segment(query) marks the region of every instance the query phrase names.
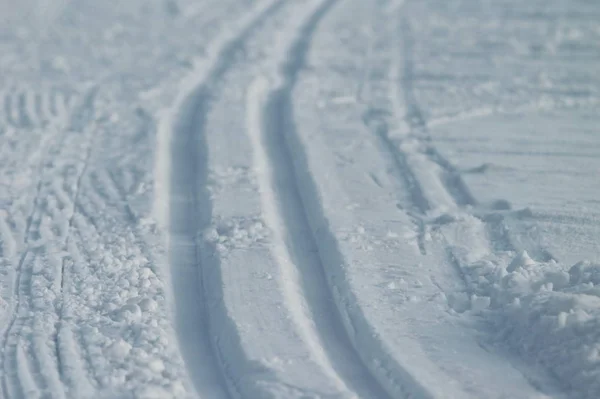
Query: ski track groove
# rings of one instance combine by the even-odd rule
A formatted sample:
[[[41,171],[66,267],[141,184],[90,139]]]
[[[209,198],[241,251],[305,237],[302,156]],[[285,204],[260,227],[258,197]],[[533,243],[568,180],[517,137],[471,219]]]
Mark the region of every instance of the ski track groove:
[[[281,66],[278,78],[281,82],[280,86],[270,87],[267,78],[255,78],[249,89],[247,112],[249,125],[247,130],[252,144],[261,195],[262,208],[268,225],[273,232],[275,241],[271,250],[279,261],[287,304],[295,323],[323,371],[334,381],[340,390],[364,397],[389,397],[362,361],[345,328],[342,316],[337,309],[321,258],[308,219],[307,210],[301,195],[297,172],[292,162],[292,148],[287,136],[296,136],[291,97],[299,73],[306,64],[305,60],[313,34],[319,23],[337,0],[328,0],[320,3],[297,32],[297,36],[286,49],[284,61]],[[364,376],[359,387],[351,374]]]
[[[446,205],[443,200],[438,203],[436,199],[449,197],[453,203],[450,210],[460,210],[474,216],[472,209],[479,205],[462,179],[460,171],[441,155],[432,143],[426,120],[414,94],[413,82],[412,39],[409,23],[404,16],[403,11],[399,11],[396,25],[399,39],[392,42],[399,42],[402,51],[394,50],[389,76],[389,100],[392,105],[391,112],[373,106],[371,98],[363,97],[361,102],[366,103],[366,109],[363,114],[363,122],[374,134],[378,139],[378,146],[383,156],[389,159],[395,170],[396,178],[401,180],[407,188],[408,193],[401,193],[396,190],[400,203],[398,208],[405,212],[417,227],[421,254],[426,255],[423,238],[429,220],[430,212]],[[447,260],[464,284],[466,294],[470,294],[472,290],[459,259],[450,243],[442,236]],[[401,387],[395,392],[402,392],[407,395],[415,394],[420,397],[428,397],[427,389],[423,387],[409,375],[403,376],[400,367],[397,381]],[[425,168],[433,171],[440,184],[423,184],[416,168]],[[503,230],[499,236],[504,246],[514,248],[502,216],[499,219]],[[406,125],[405,130],[400,129],[401,135],[392,137],[388,116]],[[407,150],[401,145],[406,141],[417,142],[417,146],[409,146]],[[413,164],[415,156],[424,157],[426,161]],[[417,389],[409,393],[402,387],[407,384]],[[484,217],[480,217],[485,223],[486,229],[490,230],[490,225]],[[367,62],[367,69],[373,63]],[[369,87],[368,81],[362,86]],[[336,242],[333,237],[330,242]]]
[[[469,210],[480,205],[468,188],[461,176],[461,171],[442,155],[432,143],[428,125],[414,93],[414,68],[413,56],[414,38],[410,27],[410,23],[401,12],[399,20],[399,35],[403,44],[400,56],[404,61],[402,68],[404,73],[401,79],[401,90],[404,96],[407,111],[405,120],[410,127],[409,136],[418,140],[425,148],[422,152],[431,162],[439,166],[442,170],[440,180],[446,191],[450,196],[458,208],[465,209],[483,222],[487,233],[491,248],[498,250],[506,250],[515,252],[525,249],[537,261],[544,262],[554,258],[547,250],[534,243],[529,243],[520,248],[514,242],[510,235],[510,229],[503,214],[488,214],[481,215]],[[402,152],[398,146],[394,146],[394,150]],[[455,258],[451,263],[457,262]]]
[[[18,104],[16,104],[18,101],[18,93],[11,93],[7,99],[7,103],[8,107],[7,110],[7,116],[9,123],[16,127],[20,127],[19,115]]]
[[[364,72],[361,77],[356,89],[356,99],[359,101],[364,101],[371,97],[371,93],[370,76],[372,68],[372,62],[374,46],[373,39],[375,33],[371,30],[369,33],[369,37],[367,49],[363,60],[365,65]],[[372,14],[370,19],[374,18],[374,9]]]
[[[406,105],[406,111],[405,120],[410,128],[410,135],[423,144],[425,148],[424,153],[431,161],[440,166],[443,172],[441,179],[443,185],[459,207],[472,206],[476,206],[477,203],[462,179],[458,170],[446,159],[437,150],[431,143],[432,141],[426,120],[416,98],[413,82],[415,81],[413,55],[414,40],[412,32],[410,28],[410,24],[404,15],[401,15],[399,23],[400,34],[403,39],[402,51],[400,57],[404,60],[403,67],[404,74],[401,78],[401,90],[404,95],[404,101]]]
[[[382,144],[381,148],[389,154],[397,170],[397,174],[409,191],[409,209],[413,215],[416,213],[422,216],[426,215],[432,208],[429,201],[425,195],[419,181],[414,173],[409,166],[406,155],[402,152],[398,150],[398,145],[389,137],[387,125],[383,124],[375,127],[375,133],[379,138]]]
[[[402,50],[394,52],[396,62],[391,63],[393,70],[389,77],[400,77],[391,82],[392,90],[390,94],[393,104],[399,105],[398,95],[403,94],[405,110],[404,117],[399,112],[402,107],[394,106],[393,118],[404,121],[408,127],[408,133],[396,143],[390,138],[387,131],[381,138],[388,141],[385,145],[386,149],[401,158],[408,159],[412,153],[402,148],[402,141],[406,138],[416,140],[419,145],[415,153],[424,155],[429,162],[431,168],[439,167],[441,171],[438,175],[440,186],[452,200],[455,208],[479,219],[483,222],[486,234],[486,239],[489,247],[494,252],[510,251],[514,252],[523,249],[514,244],[506,218],[512,216],[499,212],[491,212],[480,214],[477,209],[479,204],[468,188],[461,176],[461,172],[448,160],[442,156],[432,142],[427,122],[415,96],[413,84],[414,80],[412,53],[414,39],[410,29],[410,24],[403,12],[398,12],[399,41]],[[464,284],[464,289],[469,297],[473,293],[473,287],[466,275],[463,266],[452,245],[442,233],[441,239],[444,243],[446,258]],[[525,249],[530,253],[535,260],[544,262],[554,259],[548,251],[533,242],[528,242]],[[407,161],[400,173],[414,177],[416,183],[420,184],[411,163]],[[426,224],[425,211],[422,215],[416,215],[422,222]],[[533,387],[539,390],[538,386],[525,376]],[[440,206],[444,204],[431,204]],[[401,75],[396,71],[402,71]],[[399,86],[395,85],[399,81]]]
[[[409,216],[417,228],[419,247],[422,254],[426,254],[423,237],[427,223],[425,216],[439,204],[432,204],[409,162],[410,153],[402,149],[402,143],[406,140],[416,140],[420,148],[416,153],[425,156],[431,164],[440,168],[439,181],[456,208],[464,210],[481,220],[484,224],[490,245],[494,250],[511,251],[527,250],[533,258],[539,261],[554,259],[548,251],[531,242],[522,249],[513,243],[504,215],[480,213],[472,210],[480,205],[470,191],[462,178],[460,170],[444,157],[432,143],[427,121],[414,94],[414,76],[412,56],[414,41],[409,22],[403,12],[399,9],[398,34],[401,50],[395,51],[390,76],[392,91],[390,95],[394,108],[393,117],[406,123],[408,131],[403,137],[395,138],[390,135],[389,127],[384,118],[373,117],[376,110],[368,109],[364,123],[371,128],[380,139],[380,148],[393,160],[397,175],[405,184],[409,191]],[[402,106],[397,104],[404,104],[405,111],[402,117],[400,113]],[[378,123],[374,126],[370,123],[372,118],[376,118]],[[457,263],[453,255],[449,260],[452,265]]]
[[[176,103],[174,114],[167,117],[159,128],[159,145],[166,153],[157,160],[158,176],[168,188],[167,208],[169,213],[165,216],[170,237],[180,237],[187,241],[186,248],[180,248],[169,238],[169,257],[172,285],[180,289],[175,289],[176,327],[180,340],[185,340],[179,318],[184,318],[188,327],[194,326],[196,330],[195,344],[181,350],[193,384],[198,394],[212,390],[212,397],[240,397],[236,382],[228,372],[225,360],[220,352],[217,336],[213,338],[207,278],[198,235],[210,225],[212,207],[207,184],[208,174],[205,120],[212,97],[212,84],[221,78],[230,67],[237,51],[242,48],[249,35],[285,4],[287,0],[267,0],[260,3],[237,23],[237,29],[217,39],[211,47],[210,55],[203,68],[198,68],[191,89],[184,89]],[[199,306],[192,314],[181,309],[186,299],[197,302]],[[193,267],[193,278],[184,272]],[[215,291],[219,287],[210,287]]]
[[[289,47],[284,61],[279,70],[279,85],[271,89],[267,96],[267,105],[264,109],[265,115],[271,119],[267,121],[263,138],[267,146],[278,147],[277,138],[280,142],[279,154],[268,148],[262,150],[271,154],[269,162],[273,163],[275,171],[272,181],[284,181],[282,176],[289,175],[293,186],[292,192],[296,193],[297,210],[308,227],[310,239],[317,249],[317,255],[325,281],[325,286],[334,303],[335,316],[343,331],[343,339],[348,341],[349,348],[369,379],[371,388],[380,392],[373,397],[413,397],[413,395],[428,397],[425,389],[409,375],[402,372],[395,376],[386,364],[390,359],[379,359],[369,351],[365,351],[360,341],[363,331],[357,327],[357,323],[365,323],[364,316],[359,309],[357,314],[352,314],[357,310],[350,304],[354,298],[352,292],[345,286],[338,287],[337,278],[343,279],[344,271],[334,269],[343,263],[339,250],[334,245],[327,257],[320,252],[325,247],[315,244],[320,241],[335,242],[318,199],[318,194],[313,177],[309,175],[302,175],[302,171],[307,170],[305,150],[294,125],[292,94],[299,74],[306,63],[306,58],[310,44],[309,40],[319,21],[336,0],[323,2],[299,33],[297,40]],[[285,224],[296,220],[288,215],[281,213]],[[272,191],[280,194],[286,188],[275,185]],[[281,207],[289,206],[283,198],[280,198]],[[294,238],[290,236],[289,240],[293,246]],[[277,172],[282,173],[278,179]]]
[[[3,112],[0,112],[0,122],[5,125],[11,125],[8,119],[8,117],[10,110],[10,106],[7,102],[7,98],[9,98],[4,92],[0,98],[1,107]]]
[[[389,110],[378,108],[373,105],[371,76],[374,63],[372,59],[375,36],[375,29],[371,28],[368,40],[365,62],[365,70],[361,84],[362,89],[358,98],[359,102],[364,104],[366,108],[362,116],[362,121],[379,139],[378,144],[382,154],[393,164],[395,177],[403,182],[408,192],[408,204],[399,202],[396,206],[400,211],[407,213],[417,232],[417,245],[421,254],[426,256],[427,250],[425,243],[426,225],[422,217],[431,209],[429,201],[424,194],[416,176],[408,166],[405,154],[395,150],[396,145],[389,135],[389,124],[387,120],[390,115]],[[398,68],[392,68],[390,78],[392,82],[400,80]],[[370,20],[372,28],[377,22],[377,14],[374,6]],[[398,107],[398,96],[394,92],[390,99],[394,109]],[[404,197],[406,193],[399,193],[397,187],[394,191],[399,199]],[[401,6],[404,1],[400,0],[394,8]],[[399,58],[397,54],[394,54],[396,62]]]

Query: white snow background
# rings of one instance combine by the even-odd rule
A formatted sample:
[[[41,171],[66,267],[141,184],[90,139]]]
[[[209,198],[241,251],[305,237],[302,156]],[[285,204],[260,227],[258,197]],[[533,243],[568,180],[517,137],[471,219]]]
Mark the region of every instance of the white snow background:
[[[573,398],[600,398],[600,4],[591,0],[106,0],[0,0],[0,399],[97,398]]]

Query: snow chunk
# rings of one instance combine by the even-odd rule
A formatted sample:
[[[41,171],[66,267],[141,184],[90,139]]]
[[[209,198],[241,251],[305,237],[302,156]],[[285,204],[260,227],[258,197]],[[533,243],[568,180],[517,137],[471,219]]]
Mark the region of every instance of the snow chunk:
[[[261,220],[257,218],[251,219],[234,219],[220,222],[215,226],[207,230],[204,234],[204,239],[213,244],[220,250],[229,250],[235,248],[248,248],[251,246],[265,242],[270,233],[269,230]]]
[[[535,261],[531,258],[527,252],[528,251],[523,251],[518,255],[517,255],[509,265],[507,268],[508,273],[509,272],[513,272],[518,269],[527,267],[535,265]]]
[[[158,374],[158,373],[162,373],[165,369],[165,367],[164,362],[159,359],[154,359],[148,363],[148,368],[152,371]]]
[[[117,321],[132,323],[141,321],[142,313],[140,306],[136,304],[128,304],[118,309],[114,314],[114,319]]]
[[[139,306],[142,311],[147,312],[151,312],[155,311],[158,307],[158,303],[154,300],[149,298],[144,298],[139,302]]]
[[[120,360],[128,356],[132,348],[130,344],[120,339],[111,344],[106,351],[106,355],[112,358]]]

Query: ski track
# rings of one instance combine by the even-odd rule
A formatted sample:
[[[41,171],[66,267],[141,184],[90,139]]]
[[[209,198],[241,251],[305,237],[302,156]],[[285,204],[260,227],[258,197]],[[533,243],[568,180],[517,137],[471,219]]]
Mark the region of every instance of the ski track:
[[[298,190],[302,207],[306,213],[305,217],[315,240],[327,280],[328,285],[337,309],[338,316],[354,349],[358,356],[362,365],[385,393],[380,394],[396,398],[431,398],[428,389],[424,387],[390,357],[383,343],[377,340],[376,335],[367,321],[361,309],[354,306],[357,302],[353,292],[347,285],[343,257],[336,244],[334,234],[328,227],[328,218],[321,205],[319,191],[308,167],[304,144],[293,128],[285,127],[285,145],[288,149],[292,171]],[[297,45],[295,57],[282,68],[283,82],[283,90],[273,92],[273,102],[276,106],[272,114],[286,115],[286,107],[292,110],[291,95],[300,68],[289,68],[293,65],[303,65],[307,43],[301,40]],[[367,98],[371,90],[369,81],[365,81],[359,87],[359,97]],[[372,63],[366,59],[368,69]],[[370,75],[366,71],[365,78]],[[283,96],[282,100],[277,98]]]
[[[518,246],[509,234],[510,226],[506,223],[510,216],[491,210],[480,210],[480,205],[471,193],[461,176],[461,172],[437,150],[433,144],[428,129],[428,124],[414,94],[413,83],[415,79],[413,70],[412,53],[414,40],[409,23],[401,8],[398,12],[398,33],[400,51],[395,56],[390,77],[396,77],[399,85],[393,80],[390,85],[393,89],[390,95],[394,108],[392,113],[396,119],[404,122],[408,131],[401,133],[399,138],[392,137],[385,124],[376,130],[385,149],[394,160],[399,174],[410,189],[411,208],[418,210],[421,215],[416,225],[425,225],[428,212],[439,210],[449,211],[459,209],[473,215],[484,222],[490,245],[498,250],[519,251],[525,250],[537,261],[547,261],[554,258],[551,254],[532,240]],[[428,170],[434,172],[423,178],[416,174]],[[406,150],[405,141],[410,144]]]
[[[383,157],[389,159],[394,167],[396,178],[403,182],[402,188],[406,188],[406,192],[401,192],[396,188],[396,194],[399,199],[397,206],[400,210],[408,214],[417,231],[417,245],[422,255],[427,255],[427,249],[425,243],[426,223],[423,218],[431,209],[430,201],[425,195],[417,177],[409,167],[406,154],[397,150],[397,144],[389,135],[390,124],[387,120],[391,114],[389,110],[373,105],[373,91],[370,76],[374,66],[373,59],[373,43],[376,34],[372,32],[369,36],[363,81],[361,85],[362,89],[357,99],[362,103],[366,105],[366,109],[362,116],[363,123],[379,138],[379,147]],[[403,106],[398,96],[394,91],[389,99],[392,109],[399,109]],[[392,68],[390,75],[391,85],[402,80],[399,68]],[[420,113],[416,113],[417,118],[407,118],[412,128],[420,128],[422,120]],[[391,12],[395,12],[404,5],[404,0],[399,0],[385,8]],[[371,26],[375,26],[377,16],[374,9],[370,19]],[[394,62],[400,63],[399,52],[393,52]]]
[[[278,261],[282,272],[281,278],[287,306],[295,323],[298,327],[302,340],[306,342],[316,356],[318,365],[334,380],[336,387],[342,391],[347,391],[348,387],[335,371],[328,355],[324,352],[328,349],[316,330],[332,315],[328,298],[322,298],[323,282],[320,270],[321,266],[315,256],[316,248],[313,242],[309,242],[298,233],[308,234],[309,230],[304,215],[300,214],[302,207],[295,184],[289,187],[294,178],[293,173],[286,159],[289,155],[288,150],[281,141],[285,131],[290,128],[279,112],[283,111],[282,107],[290,103],[278,104],[277,101],[286,101],[281,96],[269,93],[269,81],[258,78],[250,86],[248,98],[248,133],[251,139],[261,194],[262,207],[267,225],[272,230],[274,237],[274,246],[271,250]],[[307,287],[320,295],[307,294]],[[331,331],[332,327],[325,325],[324,332]]]
[[[207,187],[207,152],[203,126],[205,116],[212,95],[210,86],[224,74],[230,66],[236,51],[241,48],[247,37],[286,2],[279,0],[268,0],[262,2],[248,15],[238,22],[237,29],[216,40],[208,61],[195,74],[191,92],[184,91],[177,103],[175,114],[163,121],[164,125],[159,128],[159,147],[170,154],[160,154],[157,163],[157,180],[164,183],[163,189],[168,190],[168,200],[157,199],[159,206],[169,212],[168,216],[163,213],[162,220],[167,222],[169,233],[169,259],[175,303],[175,328],[179,336],[182,353],[197,393],[203,396],[214,398],[239,397],[239,393],[225,367],[217,346],[213,342],[207,290],[219,290],[219,286],[208,286],[205,268],[200,259],[199,235],[210,223],[212,208]],[[186,242],[179,245],[173,237]]]
[[[432,222],[431,217],[442,212],[462,212],[476,217],[483,222],[487,237],[483,238],[488,246],[495,251],[510,251],[514,253],[525,250],[537,261],[549,261],[555,258],[547,251],[538,245],[536,239],[523,240],[517,245],[510,233],[519,226],[508,224],[519,219],[519,212],[504,212],[503,208],[508,202],[501,200],[497,201],[499,209],[484,209],[471,193],[461,177],[461,172],[445,158],[441,154],[433,145],[428,129],[428,124],[415,96],[413,87],[414,77],[412,61],[413,38],[410,28],[410,24],[401,8],[398,12],[398,19],[400,51],[394,54],[390,74],[390,102],[393,106],[391,116],[401,122],[398,131],[391,132],[384,118],[373,125],[367,117],[366,123],[379,138],[383,155],[392,158],[398,176],[410,191],[407,205],[408,213],[418,227],[418,236],[422,237],[423,227]],[[448,262],[465,285],[465,291],[470,297],[473,289],[464,272],[460,256],[455,253],[455,249],[442,234],[442,239],[446,247],[445,251]],[[542,391],[537,382],[524,374],[531,385]],[[422,255],[427,254],[420,238],[419,245]],[[368,109],[367,115],[373,111]]]
[[[345,396],[382,397],[387,396],[362,362],[351,342],[343,325],[343,317],[338,314],[325,275],[308,223],[290,157],[287,135],[293,134],[293,118],[291,114],[291,93],[298,73],[302,68],[312,33],[335,1],[315,1],[288,43],[282,46],[281,60],[276,60],[274,67],[279,71],[270,78],[281,83],[270,90],[266,80],[259,79],[251,85],[247,109],[249,126],[247,130],[254,148],[265,217],[276,237],[272,249],[282,271],[287,306],[302,338],[306,342],[318,364]],[[250,27],[242,30],[216,53],[220,54],[189,96],[182,101],[173,128],[171,148],[170,213],[169,228],[171,237],[185,238],[186,244],[170,243],[171,269],[177,311],[181,313],[183,304],[204,303],[202,310],[190,321],[191,314],[186,314],[187,325],[177,323],[181,341],[186,343],[185,349],[188,353],[187,363],[199,394],[212,389],[213,395],[226,396],[214,386],[225,384],[231,396],[244,396],[243,390],[236,382],[236,377],[230,375],[227,355],[210,336],[197,337],[208,330],[208,334],[218,336],[210,327],[216,310],[209,306],[210,298],[224,297],[218,290],[219,284],[215,279],[219,271],[212,271],[210,278],[201,270],[208,266],[202,264],[207,255],[202,256],[198,251],[211,249],[197,243],[199,233],[206,229],[211,219],[211,202],[207,190],[207,166],[197,164],[208,157],[203,135],[203,121],[211,95],[209,86],[225,73],[233,53],[243,42]],[[250,25],[258,25],[278,3],[274,3]],[[190,337],[182,336],[187,328],[196,332],[195,343],[190,342]],[[216,368],[220,369],[220,375],[210,375]],[[193,265],[198,265],[199,269],[195,271]]]
[[[299,174],[298,183],[301,187],[300,193],[305,203],[314,234],[318,237],[317,241],[329,270],[330,284],[344,322],[364,361],[371,369],[374,375],[393,397],[443,397],[445,381],[427,381],[428,376],[420,376],[421,372],[410,363],[417,353],[411,353],[411,348],[407,347],[404,354],[401,346],[387,347],[389,337],[382,339],[376,332],[386,323],[380,324],[381,320],[374,319],[375,325],[369,324],[370,317],[364,313],[367,306],[363,307],[364,302],[360,302],[369,291],[356,290],[349,281],[357,277],[345,269],[345,264],[356,262],[360,264],[354,257],[359,255],[338,244],[344,239],[338,230],[353,229],[342,222],[338,224],[335,216],[335,212],[327,202],[335,198],[337,203],[345,194],[339,196],[327,192],[328,179],[316,175],[315,171],[327,166],[328,162],[319,161],[327,152],[321,154],[317,148],[324,144],[307,133],[302,133],[300,138],[291,137],[294,150],[291,156]],[[442,161],[435,162],[430,158],[429,140],[414,137],[425,123],[422,118],[414,117],[412,122],[404,120],[403,107],[386,108],[387,104],[401,105],[405,98],[399,98],[400,90],[396,91],[395,84],[401,79],[395,80],[393,76],[399,77],[404,75],[402,63],[398,61],[403,59],[401,54],[396,54],[390,57],[394,60],[388,64],[388,58],[381,60],[365,60],[365,67],[378,66],[379,70],[365,73],[364,76],[372,76],[374,84],[368,81],[363,84],[363,94],[357,110],[366,109],[362,114],[364,123],[368,126],[375,137],[374,146],[392,168],[387,171],[404,184],[390,182],[389,189],[397,195],[400,210],[412,219],[421,236],[424,231],[437,223],[436,212],[451,213],[465,212],[461,209],[470,207],[458,205],[468,201],[455,199],[455,193],[448,193],[442,178],[444,172],[454,173],[453,169]],[[438,271],[444,280],[444,285],[450,283],[451,289],[469,294],[468,284],[458,283],[466,280],[461,265],[451,249],[449,241],[442,236],[443,249],[449,250],[441,253],[447,260],[447,264],[457,274],[455,279],[452,272]],[[489,370],[483,370],[482,378],[494,377],[488,373],[495,367],[500,370],[504,368],[511,372],[511,377],[521,381],[509,366],[501,365],[500,358],[492,355],[490,364],[494,364]],[[465,383],[464,391],[460,391],[459,385],[453,386],[459,390],[449,394],[468,395],[469,384]],[[427,258],[439,263],[437,248],[432,248],[432,255]],[[442,293],[447,291],[430,276],[433,285]],[[401,120],[408,130],[397,129],[398,123],[394,123],[396,119]],[[390,79],[375,86],[379,80],[383,81],[387,75],[383,73],[382,67],[389,72]],[[468,361],[464,371],[471,367],[475,366],[472,356]],[[408,326],[406,334],[418,334],[420,326],[413,331]],[[421,254],[425,255],[424,242],[419,244]],[[324,169],[324,175],[328,176],[336,174]],[[409,339],[401,345],[410,345],[414,343]],[[467,193],[462,193],[459,188],[458,193],[468,199]],[[405,133],[399,140],[395,135],[399,133]],[[333,189],[344,192],[343,186]],[[340,91],[327,88],[337,95]],[[398,40],[388,40],[388,43],[398,43]],[[380,47],[381,43],[367,45]],[[469,344],[465,344],[464,349],[469,350]],[[352,206],[354,201],[351,193],[350,198]],[[350,154],[349,166],[353,164]],[[318,71],[312,78],[319,77]],[[317,108],[325,107],[318,103]],[[394,31],[398,25],[393,23]],[[422,197],[423,201],[413,199]],[[309,113],[311,119],[316,117]],[[363,32],[368,28],[361,27]],[[386,98],[375,98],[379,95]],[[382,24],[379,20],[373,22]],[[445,223],[441,218],[439,223]],[[435,287],[433,293],[435,299]]]
[[[302,168],[302,146],[294,135],[291,95],[298,74],[304,65],[310,37],[317,24],[335,1],[323,1],[297,32],[276,67],[274,88],[267,91],[258,80],[252,91],[257,97],[248,102],[265,105],[248,118],[254,123],[248,129],[253,139],[255,152],[260,160],[257,170],[270,170],[262,180],[263,210],[271,209],[266,216],[278,237],[277,256],[285,274],[297,282],[286,289],[288,304],[304,338],[312,349],[322,368],[332,376],[343,391],[354,384],[348,367],[336,361],[334,351],[344,351],[346,358],[353,358],[362,375],[367,375],[368,382],[356,390],[367,389],[366,397],[394,397],[429,396],[426,389],[396,365],[391,367],[401,374],[396,375],[390,370],[384,347],[377,347],[383,357],[374,363],[373,356],[357,337],[362,331],[357,329],[356,315],[348,308],[352,294],[337,286],[336,273],[328,270],[317,255],[298,257],[299,248],[307,246],[291,226],[295,224],[307,226],[304,230],[311,231],[309,218],[305,213],[309,208],[312,217],[325,218],[316,201],[317,195],[310,176],[296,176]],[[204,271],[197,237],[210,223],[212,206],[207,187],[207,166],[197,164],[208,157],[202,125],[210,97],[210,84],[224,73],[230,56],[243,40],[236,36],[232,42],[225,45],[207,71],[202,71],[193,91],[181,99],[174,118],[162,130],[164,143],[171,134],[170,163],[164,158],[157,161],[159,175],[170,167],[169,192],[169,218],[171,275],[178,315],[176,319],[186,317],[187,324],[176,320],[179,337],[190,373],[199,393],[212,391],[212,395],[223,397],[227,395],[219,386],[225,385],[232,396],[242,396],[229,369],[228,362],[218,343],[213,342],[210,336],[197,337],[208,331],[212,336],[211,321],[214,317],[209,306],[209,297],[222,298],[216,278],[218,265],[211,264],[211,285]],[[333,322],[320,316],[314,320],[316,307],[329,308],[322,299],[313,303],[318,297],[326,298],[331,295],[337,309]],[[307,299],[306,292],[294,293],[309,281],[315,282],[321,292]],[[193,303],[204,303],[194,316],[184,307]],[[197,332],[194,342],[184,335],[191,330]],[[292,182],[292,188],[279,185],[284,181]],[[344,342],[332,345],[335,335]],[[186,243],[174,244],[173,237]],[[327,236],[332,234],[322,230],[319,234]],[[324,329],[339,331],[332,335]],[[220,369],[220,375],[214,375],[215,368]]]
[[[249,125],[247,130],[251,138],[255,161],[255,168],[258,172],[262,206],[268,225],[276,236],[273,250],[282,268],[282,277],[289,308],[304,338],[318,358],[318,362],[331,378],[335,380],[341,389],[347,391],[350,387],[361,397],[383,398],[388,396],[364,364],[353,346],[343,321],[343,316],[339,314],[327,278],[327,270],[322,262],[308,219],[306,206],[301,194],[297,171],[292,161],[292,153],[300,149],[294,145],[296,132],[291,95],[299,73],[305,65],[308,48],[317,25],[336,1],[323,1],[300,29],[284,53],[284,58],[279,67],[279,74],[270,80],[280,83],[270,87],[267,77],[256,79],[250,86],[247,110]],[[357,376],[365,378],[357,385]]]

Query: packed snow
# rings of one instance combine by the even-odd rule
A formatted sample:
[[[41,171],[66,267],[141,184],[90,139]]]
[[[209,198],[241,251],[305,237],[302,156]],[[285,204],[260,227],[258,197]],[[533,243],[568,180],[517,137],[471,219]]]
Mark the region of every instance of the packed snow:
[[[588,0],[167,0],[154,1],[0,0],[0,399],[250,398],[569,398],[600,398],[600,73],[600,3]]]

